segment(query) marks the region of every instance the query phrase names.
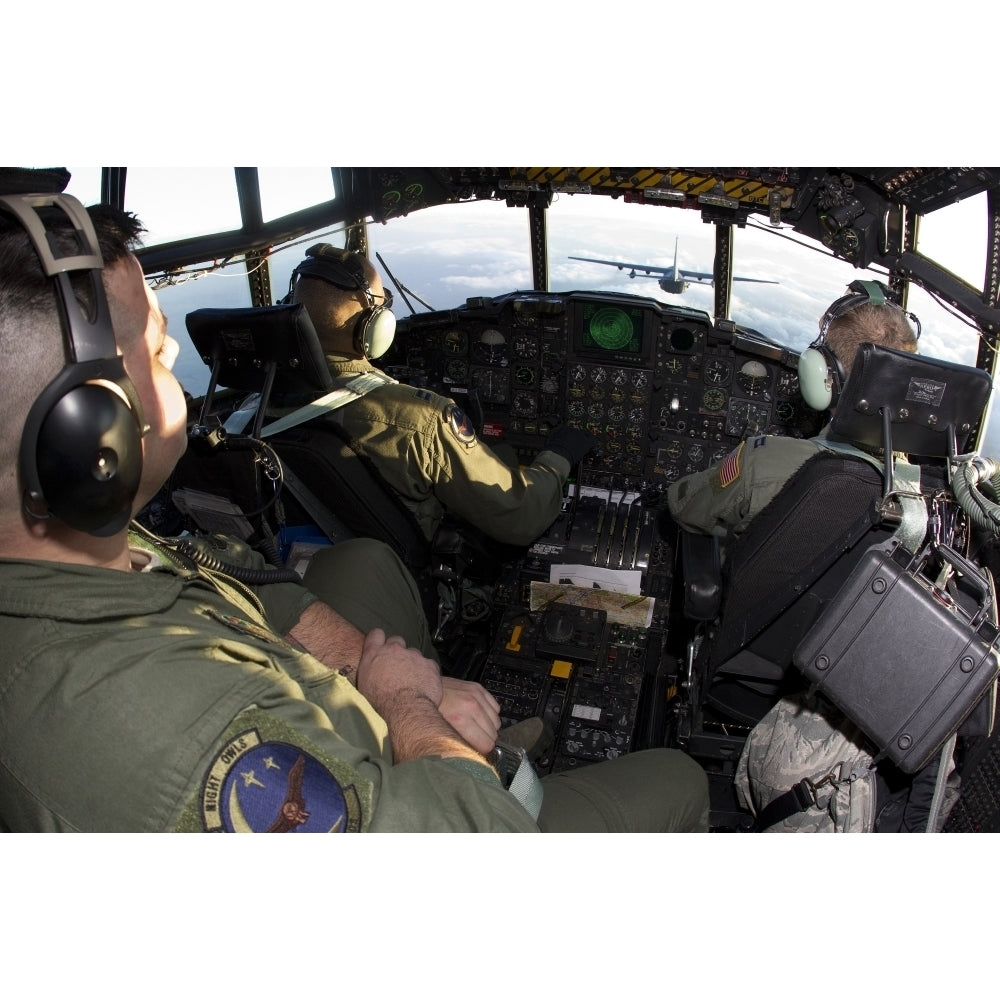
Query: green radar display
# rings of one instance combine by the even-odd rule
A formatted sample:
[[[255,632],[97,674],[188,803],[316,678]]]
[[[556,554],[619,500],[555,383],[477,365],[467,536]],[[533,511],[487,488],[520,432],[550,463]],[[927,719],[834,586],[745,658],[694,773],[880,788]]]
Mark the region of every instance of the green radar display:
[[[604,307],[597,310],[590,319],[589,328],[590,335],[597,346],[606,350],[620,350],[628,347],[633,335],[633,322],[624,311],[615,307]]]
[[[582,338],[579,346],[594,352],[636,356],[642,352],[644,314],[640,308],[586,304],[583,310]]]

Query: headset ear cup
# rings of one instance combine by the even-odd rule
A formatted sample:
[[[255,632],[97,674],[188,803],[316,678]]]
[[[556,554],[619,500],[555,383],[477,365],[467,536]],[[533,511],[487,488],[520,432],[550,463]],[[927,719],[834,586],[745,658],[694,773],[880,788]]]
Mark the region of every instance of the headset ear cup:
[[[44,418],[35,443],[38,484],[52,515],[75,529],[102,537],[115,534],[127,524],[132,514],[132,503],[139,489],[142,467],[141,434],[136,416],[126,400],[106,385],[83,384],[73,388],[60,397]]]
[[[798,368],[800,390],[806,404],[816,411],[824,411],[834,405],[840,392],[841,382],[837,360],[829,351],[821,346],[814,345],[803,352],[799,357]]]
[[[369,358],[378,358],[388,350],[393,341],[397,321],[391,310],[383,306],[363,311],[355,325],[353,339],[355,351]]]

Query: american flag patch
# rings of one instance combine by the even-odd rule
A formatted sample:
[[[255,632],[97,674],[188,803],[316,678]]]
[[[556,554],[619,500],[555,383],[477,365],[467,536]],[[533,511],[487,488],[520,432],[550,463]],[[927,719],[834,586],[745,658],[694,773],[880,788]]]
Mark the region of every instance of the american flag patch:
[[[723,489],[729,486],[739,478],[740,474],[740,458],[745,442],[741,442],[726,458],[722,463],[719,469],[720,484]]]

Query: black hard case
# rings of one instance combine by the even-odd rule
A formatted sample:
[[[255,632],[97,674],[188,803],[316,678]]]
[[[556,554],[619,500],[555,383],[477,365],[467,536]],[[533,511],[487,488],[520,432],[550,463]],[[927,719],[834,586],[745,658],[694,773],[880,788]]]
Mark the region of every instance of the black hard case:
[[[961,607],[923,576],[923,562],[892,540],[872,547],[794,652],[793,662],[812,684],[861,728],[881,752],[908,774],[921,769],[988,693],[1000,671],[990,585],[979,570],[950,549],[938,547],[936,556],[961,569],[963,583],[978,591],[975,607]],[[993,696],[990,692],[988,728],[992,729]]]

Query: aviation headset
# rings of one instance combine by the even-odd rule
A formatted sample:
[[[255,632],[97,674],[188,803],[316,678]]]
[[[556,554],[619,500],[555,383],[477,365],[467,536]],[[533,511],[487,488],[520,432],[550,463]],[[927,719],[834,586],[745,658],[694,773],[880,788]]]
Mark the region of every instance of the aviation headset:
[[[826,339],[829,328],[836,319],[850,311],[866,304],[892,307],[903,311],[901,307],[891,299],[888,288],[879,281],[854,280],[848,286],[849,293],[831,303],[820,322],[820,331],[814,343],[800,355],[798,365],[800,390],[804,400],[813,410],[824,411],[836,405],[847,377],[840,360],[828,345]],[[905,316],[915,324],[915,338],[919,339],[921,328],[920,322],[914,314],[904,311]]]
[[[383,301],[378,303],[365,275],[361,257],[355,253],[342,250],[324,242],[308,248],[306,259],[295,268],[290,279],[289,294],[283,301],[292,302],[292,292],[297,279],[304,276],[318,278],[340,289],[363,292],[368,304],[358,318],[353,329],[352,338],[355,351],[369,358],[378,358],[388,350],[394,338],[396,319],[391,310],[393,294],[386,288]]]
[[[128,523],[142,474],[142,438],[146,430],[138,397],[118,352],[101,275],[103,263],[93,222],[77,198],[62,194],[0,196],[0,207],[16,216],[32,241],[45,275],[52,279],[69,361],[41,393],[28,412],[21,438],[19,460],[27,513],[36,518],[54,517],[73,528],[102,538],[117,533]],[[47,229],[39,209],[52,207],[62,210],[72,223],[79,254],[56,255],[51,237],[69,233],[65,228]],[[87,273],[92,297],[91,316],[86,316],[74,292],[68,272]]]

